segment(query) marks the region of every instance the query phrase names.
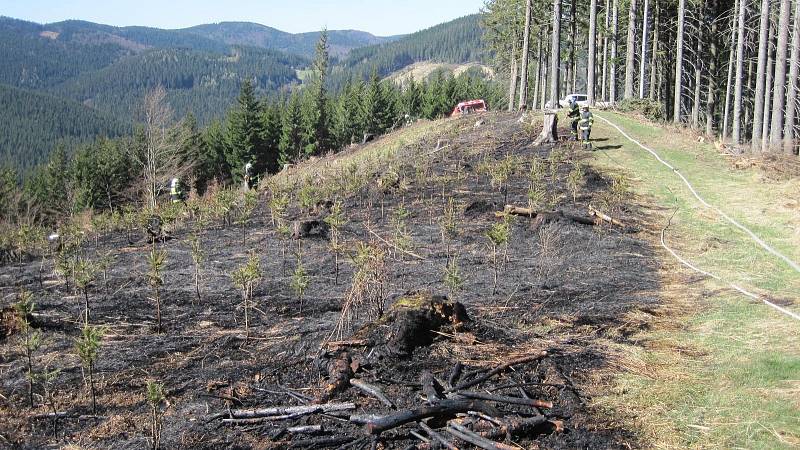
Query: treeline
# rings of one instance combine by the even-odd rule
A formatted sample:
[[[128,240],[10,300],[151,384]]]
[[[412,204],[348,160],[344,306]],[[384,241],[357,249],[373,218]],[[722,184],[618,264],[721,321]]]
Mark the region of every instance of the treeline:
[[[798,116],[798,82],[800,72],[800,2],[789,0],[714,0],[698,2],[655,0],[552,0],[549,4],[524,0],[491,0],[487,4],[483,22],[486,43],[494,53],[496,67],[509,81],[507,97],[516,105],[526,104],[541,107],[571,92],[585,92],[592,103],[623,101],[618,106],[643,110],[653,119],[670,120],[748,147],[754,152],[767,151],[797,154]]]
[[[127,203],[140,202],[147,196],[148,184],[159,183],[153,195],[166,192],[167,181],[173,176],[180,175],[184,184],[196,194],[203,194],[210,185],[227,186],[241,185],[245,163],[252,163],[256,174],[276,173],[284,164],[335,151],[361,141],[365,133],[379,135],[405,125],[408,120],[439,118],[448,115],[459,101],[482,97],[491,105],[502,107],[503,89],[470,71],[457,77],[439,71],[428,80],[406,82],[402,87],[380,79],[374,70],[371,78],[350,80],[337,94],[330,94],[325,87],[327,71],[327,47],[323,40],[310,82],[287,97],[278,98],[258,97],[254,83],[248,80],[243,83],[236,104],[224,117],[201,130],[192,114],[165,130],[163,142],[149,142],[153,134],[140,126],[132,135],[114,139],[100,139],[79,147],[71,158],[65,147],[58,147],[46,165],[41,165],[26,179],[21,189],[15,188],[16,175],[10,167],[2,170],[0,193],[4,220],[14,222],[52,222],[85,209],[115,209]],[[172,173],[146,174],[148,153],[153,148],[173,149],[170,158],[161,162],[158,167],[175,167]],[[171,114],[164,109],[156,109],[158,117]],[[149,112],[154,106],[145,104],[144,109]]]
[[[76,102],[12,87],[0,84],[0,121],[3,125],[0,129],[0,161],[18,168],[23,173],[31,169],[38,164],[46,161],[54,142],[60,142],[66,146],[73,147],[82,142],[94,140],[96,136],[114,137],[130,133],[131,126]]]
[[[471,15],[411,34],[393,42],[354,49],[332,70],[330,86],[335,89],[341,88],[350,77],[368,77],[373,70],[377,70],[378,76],[385,76],[416,62],[427,61],[458,63],[486,61],[488,57],[481,42],[482,30],[479,25],[480,15]]]

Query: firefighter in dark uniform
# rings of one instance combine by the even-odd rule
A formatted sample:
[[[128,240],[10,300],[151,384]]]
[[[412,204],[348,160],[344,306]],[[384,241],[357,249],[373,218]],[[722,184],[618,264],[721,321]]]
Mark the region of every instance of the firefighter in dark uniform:
[[[567,116],[568,118],[572,119],[571,124],[571,140],[577,140],[578,136],[578,123],[580,119],[581,114],[577,103],[574,98],[570,98],[568,106],[569,110]]]
[[[580,118],[578,122],[578,128],[580,132],[581,142],[583,148],[588,150],[592,149],[590,138],[591,131],[593,124],[594,119],[592,114],[589,109],[588,105],[581,108]]]

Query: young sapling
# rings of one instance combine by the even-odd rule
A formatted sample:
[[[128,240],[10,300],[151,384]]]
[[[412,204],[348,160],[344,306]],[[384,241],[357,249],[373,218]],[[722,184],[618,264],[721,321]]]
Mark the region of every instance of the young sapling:
[[[96,399],[94,381],[94,370],[98,356],[98,354],[101,344],[102,337],[105,333],[105,329],[97,326],[84,326],[81,331],[81,335],[75,340],[75,349],[83,364],[88,373],[90,394],[91,394],[92,412],[93,416],[97,414]]]

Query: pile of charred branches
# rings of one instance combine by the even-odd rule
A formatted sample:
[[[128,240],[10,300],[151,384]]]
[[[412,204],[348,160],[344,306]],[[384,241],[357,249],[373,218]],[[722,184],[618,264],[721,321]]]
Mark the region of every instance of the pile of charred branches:
[[[423,372],[414,394],[420,403],[398,410],[397,403],[388,397],[380,386],[353,377],[349,381],[350,386],[378,400],[390,410],[382,412],[357,411],[359,406],[353,402],[338,402],[315,403],[312,399],[294,394],[294,398],[305,404],[297,406],[277,406],[254,409],[231,409],[210,417],[208,422],[219,420],[224,424],[234,426],[248,426],[270,422],[274,424],[310,416],[318,416],[317,423],[332,419],[331,424],[341,424],[336,428],[329,429],[320,424],[285,427],[274,437],[285,439],[274,443],[282,448],[397,448],[397,442],[413,439],[415,443],[404,447],[409,449],[466,448],[472,446],[485,449],[520,449],[515,441],[563,430],[563,423],[547,413],[553,406],[552,402],[532,398],[524,388],[525,384],[514,383],[499,385],[488,383],[506,372],[539,362],[547,356],[545,351],[514,359],[490,368],[483,368],[467,371],[461,363],[456,363],[446,380],[439,379],[430,372]]]

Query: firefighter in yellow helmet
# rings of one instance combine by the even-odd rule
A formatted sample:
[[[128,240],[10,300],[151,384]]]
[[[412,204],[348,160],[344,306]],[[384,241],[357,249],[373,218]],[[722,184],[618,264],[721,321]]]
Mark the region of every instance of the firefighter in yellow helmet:
[[[580,134],[581,140],[581,144],[584,149],[591,150],[592,146],[590,139],[591,130],[594,122],[593,116],[589,109],[589,105],[585,105],[581,108],[580,117],[578,123],[578,127]]]

